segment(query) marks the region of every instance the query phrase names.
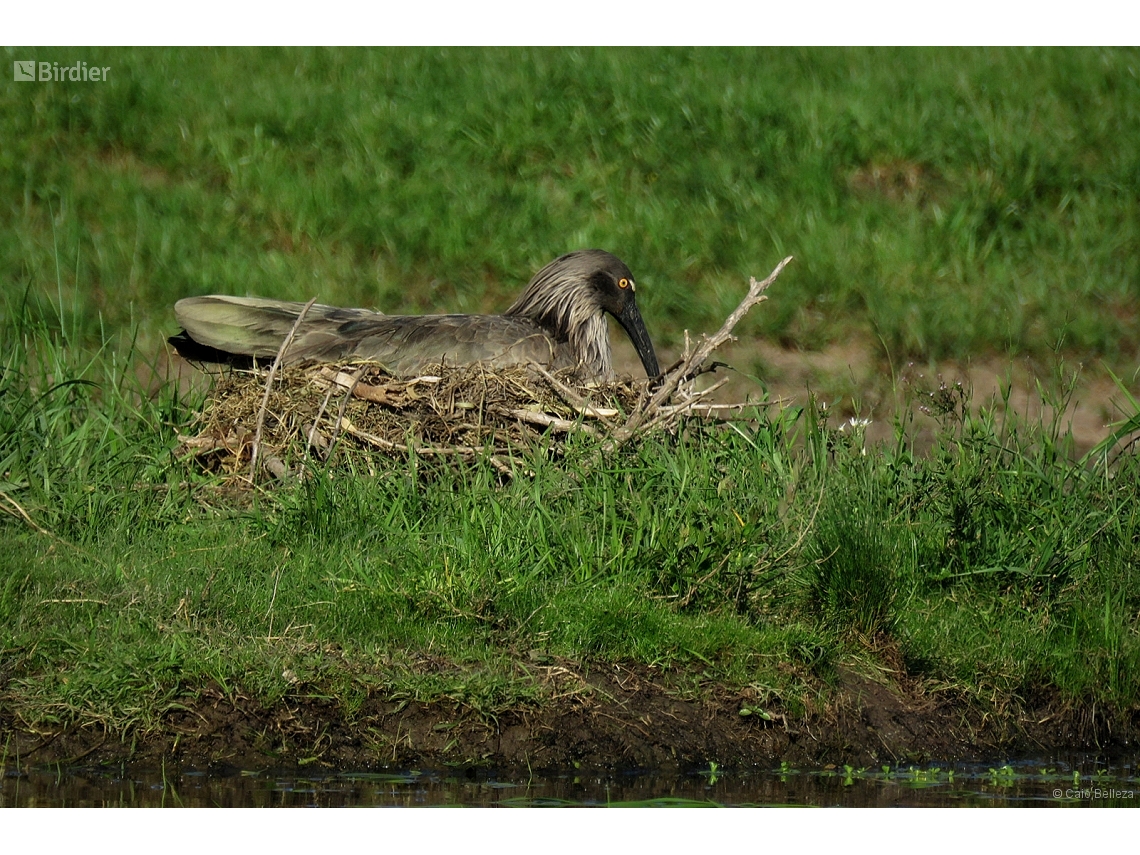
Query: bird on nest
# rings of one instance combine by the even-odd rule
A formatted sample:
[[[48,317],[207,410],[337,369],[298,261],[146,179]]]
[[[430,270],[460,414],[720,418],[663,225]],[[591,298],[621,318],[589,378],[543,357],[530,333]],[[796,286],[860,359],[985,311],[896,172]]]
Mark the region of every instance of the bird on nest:
[[[483,363],[495,369],[534,363],[550,370],[573,369],[581,381],[611,381],[614,374],[605,312],[613,315],[629,336],[650,379],[660,375],[656,354],[635,301],[635,281],[627,265],[609,252],[593,249],[568,253],[552,261],[536,273],[515,303],[502,315],[447,315],[393,316],[359,308],[339,308],[315,304],[307,310],[282,361],[290,364],[304,361],[341,362],[355,359],[381,362],[394,376],[412,376],[432,366]],[[254,359],[273,360],[294,325],[305,304],[260,298],[215,296],[187,297],[175,303],[175,314],[184,331],[168,340],[189,361],[249,365]]]

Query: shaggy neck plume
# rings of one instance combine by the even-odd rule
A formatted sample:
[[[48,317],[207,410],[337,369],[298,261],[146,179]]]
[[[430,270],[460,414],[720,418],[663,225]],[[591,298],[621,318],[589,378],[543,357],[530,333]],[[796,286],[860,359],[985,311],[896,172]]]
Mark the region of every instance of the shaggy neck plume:
[[[595,287],[580,275],[555,274],[543,276],[541,271],[516,302],[507,310],[506,314],[532,319],[546,330],[554,340],[568,343],[587,373],[605,380],[613,378],[612,360],[607,326]]]

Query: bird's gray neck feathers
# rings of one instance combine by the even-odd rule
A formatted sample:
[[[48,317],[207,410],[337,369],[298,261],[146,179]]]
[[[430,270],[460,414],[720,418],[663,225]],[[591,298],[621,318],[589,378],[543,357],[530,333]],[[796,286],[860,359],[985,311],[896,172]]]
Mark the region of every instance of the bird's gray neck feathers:
[[[576,361],[588,375],[609,381],[614,377],[607,324],[594,286],[581,275],[558,271],[542,275],[547,271],[540,271],[515,303],[507,310],[506,315],[530,318],[539,324],[558,342],[568,343]]]

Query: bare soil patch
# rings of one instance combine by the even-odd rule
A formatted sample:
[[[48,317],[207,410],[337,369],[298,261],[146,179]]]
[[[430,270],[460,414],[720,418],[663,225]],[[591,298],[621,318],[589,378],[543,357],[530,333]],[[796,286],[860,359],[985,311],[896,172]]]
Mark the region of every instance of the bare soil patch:
[[[964,761],[1054,750],[1096,750],[1109,754],[1130,749],[1139,733],[1140,714],[1116,715],[1098,708],[1082,709],[1042,696],[1017,712],[994,715],[958,696],[905,677],[874,678],[840,666],[825,700],[794,713],[779,702],[760,708],[752,691],[705,684],[697,694],[678,689],[679,677],[645,665],[559,662],[548,667],[548,679],[563,689],[541,705],[512,709],[488,718],[450,701],[424,704],[375,695],[349,716],[332,700],[297,696],[267,708],[243,696],[225,696],[214,687],[202,691],[182,709],[169,713],[155,733],[115,735],[91,727],[37,735],[6,724],[9,757],[33,764],[98,765],[128,763],[148,767],[166,763],[218,771],[306,766],[343,769],[445,767],[525,772],[576,769],[630,769],[684,771],[707,767],[711,761],[728,768],[842,764],[865,767],[885,764]]]
[[[942,381],[949,385],[959,382],[969,391],[972,410],[991,405],[1032,421],[1053,419],[1054,409],[1043,402],[1037,383],[1050,390],[1054,383],[1052,368],[1027,359],[1018,361],[988,353],[966,362],[948,360],[926,364],[908,363],[893,366],[883,356],[881,348],[869,341],[855,339],[813,351],[789,349],[773,343],[743,337],[718,349],[717,359],[733,367],[717,374],[731,379],[711,397],[719,401],[756,400],[765,388],[771,399],[802,407],[811,393],[833,409],[834,427],[853,416],[872,419],[866,434],[869,443],[892,438],[894,415],[908,409],[917,409],[926,394],[937,389]],[[1111,433],[1111,424],[1131,414],[1127,400],[1102,364],[1069,362],[1065,373],[1078,372],[1072,395],[1059,421],[1062,431],[1071,429],[1076,454],[1083,454]],[[619,340],[614,342],[614,365],[619,372],[634,373],[639,363],[631,346]],[[919,412],[916,421],[918,447],[929,446],[937,426],[935,420]],[[1122,377],[1132,395],[1140,398],[1140,377]],[[674,354],[666,350],[659,357],[667,365]],[[1008,407],[1003,401],[1003,389],[1009,389]]]

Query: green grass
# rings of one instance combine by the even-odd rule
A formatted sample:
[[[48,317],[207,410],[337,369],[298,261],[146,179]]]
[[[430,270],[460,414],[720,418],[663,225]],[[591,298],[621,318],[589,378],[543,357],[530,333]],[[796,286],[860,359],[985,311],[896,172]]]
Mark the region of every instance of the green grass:
[[[957,688],[997,710],[1039,691],[1124,712],[1140,703],[1139,463],[1112,445],[1139,422],[1131,383],[1140,181],[1140,95],[1134,51],[628,51],[195,51],[42,49],[25,55],[112,66],[107,85],[4,83],[0,93],[0,282],[0,709],[40,728],[100,720],[117,729],[147,728],[209,686],[272,703],[289,694],[330,696],[351,716],[368,693],[419,699],[451,698],[487,716],[546,697],[528,664],[551,657],[653,663],[695,694],[704,680],[758,688],[760,700],[796,707],[830,682],[836,667],[896,646],[911,673]],[[408,311],[501,309],[540,263],[568,249],[597,245],[619,252],[638,273],[644,316],[659,343],[721,324],[747,280],[790,252],[798,257],[768,304],[737,330],[811,348],[855,337],[878,338],[893,358],[1020,352],[1056,362],[1060,378],[1042,391],[1053,404],[1072,394],[1063,359],[1099,355],[1120,372],[1131,421],[1080,461],[1059,421],[1025,421],[1001,404],[972,413],[953,386],[900,408],[893,442],[864,449],[858,426],[830,424],[822,407],[765,410],[739,432],[691,427],[682,437],[649,439],[589,466],[597,450],[583,439],[556,465],[537,452],[510,484],[483,467],[391,466],[376,477],[336,469],[305,482],[235,498],[171,452],[202,400],[145,380],[177,297],[206,292],[254,293]],[[914,437],[934,419],[934,448],[918,453]]]
[[[692,425],[682,435],[645,440],[597,463],[590,440],[571,446],[556,464],[539,449],[524,462],[535,473],[503,483],[491,467],[387,463],[376,478],[338,468],[240,500],[219,492],[211,479],[171,456],[175,432],[199,404],[175,400],[172,383],[150,398],[137,393],[110,348],[92,358],[60,345],[57,335],[27,317],[0,383],[0,467],[5,515],[0,525],[0,658],[5,664],[4,706],[38,728],[96,720],[121,729],[154,727],[162,714],[212,686],[271,704],[288,694],[331,696],[350,717],[369,693],[426,700],[450,698],[485,715],[541,702],[548,691],[527,663],[552,658],[651,663],[677,679],[677,692],[698,692],[701,680],[754,688],[796,710],[829,683],[836,664],[875,656],[885,640],[898,648],[910,671],[1001,708],[1040,690],[1122,711],[1140,704],[1140,584],[1131,571],[1140,559],[1140,462],[1101,447],[1079,461],[1058,452],[1066,438],[1051,425],[970,411],[960,393],[945,389],[929,400],[940,424],[932,452],[917,456],[904,418],[892,444],[864,449],[861,434],[831,426],[818,407],[759,412],[757,422],[736,432]]]
[[[893,359],[961,357],[991,350],[1046,357],[1055,346],[1129,369],[1140,268],[1134,248],[1140,240],[1140,83],[1134,50],[233,50],[21,49],[41,61],[85,61],[112,68],[108,83],[2,83],[0,112],[0,279],[40,300],[60,289],[76,307],[85,341],[97,341],[100,322],[119,330],[135,312],[148,347],[174,328],[169,306],[182,295],[221,292],[376,306],[390,312],[501,310],[538,266],[564,251],[589,246],[607,247],[627,260],[638,275],[644,315],[660,345],[676,343],[683,328],[711,329],[736,303],[749,275],[763,275],[785,254],[799,259],[764,312],[748,319],[741,331],[809,348],[857,337],[881,342]]]

